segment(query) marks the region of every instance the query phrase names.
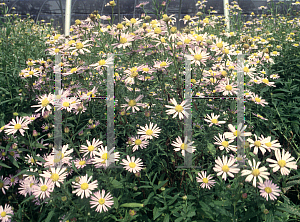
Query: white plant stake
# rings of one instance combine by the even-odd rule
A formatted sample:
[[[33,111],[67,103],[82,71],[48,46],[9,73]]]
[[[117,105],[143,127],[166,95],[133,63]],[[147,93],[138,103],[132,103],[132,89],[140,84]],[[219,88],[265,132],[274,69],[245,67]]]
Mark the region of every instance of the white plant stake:
[[[230,32],[230,27],[229,12],[229,4],[228,0],[223,0],[224,6],[224,14],[225,18],[226,30],[228,32]]]
[[[64,30],[65,28],[64,32],[65,36],[69,36],[70,32],[70,28],[71,12],[71,1],[73,0],[66,0],[65,13],[65,23]]]

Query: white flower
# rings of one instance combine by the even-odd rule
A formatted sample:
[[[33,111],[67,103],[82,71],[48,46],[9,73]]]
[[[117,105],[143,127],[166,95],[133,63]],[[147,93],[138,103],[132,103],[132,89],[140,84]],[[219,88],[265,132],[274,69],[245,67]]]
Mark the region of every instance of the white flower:
[[[184,118],[185,115],[188,119],[188,113],[184,110],[189,109],[190,109],[191,104],[185,104],[189,101],[187,100],[183,101],[179,106],[174,98],[170,100],[172,104],[173,102],[174,106],[165,105],[165,107],[170,108],[172,109],[170,110],[166,110],[167,114],[174,114],[173,117],[174,119],[179,113],[179,118],[180,120]]]

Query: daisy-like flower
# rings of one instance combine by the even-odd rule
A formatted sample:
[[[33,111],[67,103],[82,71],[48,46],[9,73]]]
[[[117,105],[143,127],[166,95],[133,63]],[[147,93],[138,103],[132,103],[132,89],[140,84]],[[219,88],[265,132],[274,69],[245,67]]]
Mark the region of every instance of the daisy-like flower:
[[[139,110],[138,106],[142,106],[144,104],[142,103],[136,103],[144,97],[143,95],[139,95],[136,99],[130,100],[126,97],[125,99],[128,104],[124,104],[120,106],[123,108],[128,107],[126,110],[126,111],[130,109],[131,108],[132,108],[132,112],[135,112],[135,110],[139,111],[140,109]]]
[[[248,142],[251,143],[249,148],[254,147],[253,154],[257,155],[258,151],[259,148],[263,155],[265,154],[266,150],[262,145],[263,144],[268,141],[267,140],[266,138],[262,138],[262,136],[257,139],[257,137],[254,133],[255,139],[255,141],[250,138],[247,139]],[[270,153],[271,151],[271,150],[268,146],[267,148]]]
[[[218,85],[216,87],[216,91],[221,92],[223,92],[224,97],[225,96],[230,95],[234,95],[238,94],[238,89],[235,87],[238,86],[234,83],[230,83],[229,80],[230,79],[226,77],[225,80],[220,81]]]
[[[3,194],[6,194],[5,189],[8,190],[10,186],[9,183],[9,179],[8,178],[4,178],[3,180],[3,174],[0,179],[0,189],[2,190]]]
[[[67,175],[66,168],[55,168],[53,167],[49,169],[51,170],[46,171],[42,172],[44,173],[39,175],[45,178],[50,178],[54,184],[55,185],[58,187],[60,187],[60,183],[63,183]]]
[[[33,185],[33,194],[36,198],[41,197],[39,198],[43,199],[47,197],[50,197],[50,193],[52,193],[54,188],[54,184],[51,179],[47,178],[46,178],[44,182],[41,177],[40,179],[40,183],[37,185]]]
[[[165,61],[159,61],[155,62],[154,66],[153,67],[158,69],[159,70],[165,69],[169,67],[169,65],[173,62],[169,62],[168,59]]]
[[[90,65],[88,66],[95,67],[96,70],[100,69],[102,67],[108,67],[108,64],[112,64],[114,60],[113,57],[110,57],[106,59],[107,60],[102,59],[97,62],[97,63]]]
[[[73,108],[74,111],[75,110],[77,109],[77,105],[80,104],[81,101],[79,100],[75,97],[70,98],[68,97],[64,97],[62,98],[61,98],[60,102],[57,107],[57,108],[68,110],[66,111],[71,112]]]
[[[268,101],[267,103],[265,99],[263,99],[257,95],[253,94],[255,95],[252,95],[252,99],[251,100],[257,104],[262,105],[263,106],[268,105]]]
[[[192,104],[185,104],[189,101],[188,100],[184,100],[180,105],[178,105],[175,99],[176,98],[174,98],[169,101],[175,106],[165,105],[165,107],[170,108],[171,108],[170,110],[166,110],[167,114],[174,114],[172,118],[175,118],[179,113],[179,118],[180,120],[184,118],[185,115],[188,119],[188,113],[184,110],[189,109],[190,109],[191,105]]]
[[[209,119],[205,119],[203,120],[211,124],[208,126],[210,127],[215,124],[215,125],[220,126],[220,124],[223,124],[227,122],[225,121],[218,121],[218,117],[219,119],[220,115],[215,115],[213,112],[210,117],[207,113],[207,118]]]
[[[19,182],[19,186],[18,191],[19,189],[19,193],[25,197],[27,196],[27,193],[30,197],[32,195],[33,189],[33,185],[35,185],[39,182],[35,179],[35,176],[33,175],[28,177],[27,177],[22,180]]]
[[[46,108],[49,111],[51,111],[51,106],[49,105],[54,103],[54,98],[52,94],[51,93],[48,95],[46,94],[40,97],[39,100],[39,105],[30,106],[33,107],[38,107],[40,108],[35,111],[36,112],[40,112],[38,111],[42,110],[42,115],[44,115],[44,112]]]
[[[68,144],[67,144],[63,146],[61,150],[57,150],[54,148],[50,155],[44,158],[46,162],[45,164],[44,162],[45,167],[48,167],[53,166],[61,161],[62,164],[66,164],[70,165],[71,164],[70,162],[72,158],[70,155],[73,151],[73,149],[68,150]]]
[[[250,132],[244,132],[244,131],[247,127],[247,125],[242,126],[244,125],[241,122],[238,126],[237,131],[235,128],[232,124],[229,124],[228,127],[231,132],[226,132],[224,133],[225,137],[226,138],[230,139],[234,139],[238,137],[242,142],[244,140],[240,137],[250,136],[253,134]]]
[[[275,151],[279,149],[280,147],[281,149],[281,147],[280,143],[276,143],[279,141],[277,140],[275,140],[271,142],[271,136],[268,136],[268,137],[264,139],[264,143],[262,144],[262,148],[263,147],[269,150],[270,149]]]
[[[161,129],[159,129],[159,126],[158,128],[156,123],[153,128],[153,123],[150,122],[149,128],[147,123],[145,127],[140,126],[141,130],[140,128],[138,132],[136,133],[138,134],[142,134],[141,139],[153,139],[153,137],[159,138],[158,137],[158,133],[160,133]]]
[[[92,160],[95,165],[96,168],[103,166],[106,168],[107,167],[112,163],[119,160],[120,157],[119,152],[114,152],[115,148],[112,148],[112,149],[108,151],[107,148],[107,146],[103,147],[102,144],[100,149],[99,147],[99,152],[95,152],[95,156],[96,155]],[[98,157],[99,155],[99,159]]]
[[[72,182],[73,186],[74,189],[77,189],[72,191],[72,193],[76,193],[77,196],[81,196],[81,199],[83,199],[84,195],[87,199],[92,193],[92,191],[98,187],[98,183],[97,180],[93,181],[94,182],[88,183],[91,181],[92,177],[91,175],[88,179],[88,175],[86,174],[85,176],[81,176],[79,179],[79,182],[75,182],[75,181]]]
[[[136,161],[134,156],[131,157],[131,159],[129,155],[127,155],[127,160],[123,159],[121,164],[122,165],[124,165],[124,167],[127,171],[135,173],[139,172],[142,168],[143,170],[143,164],[140,158],[137,158]]]
[[[132,144],[130,145],[134,146],[132,148],[133,152],[134,152],[140,148],[142,149],[146,148],[149,143],[150,142],[144,139],[141,139],[140,136],[136,136],[132,138]]]
[[[89,154],[90,154],[91,159],[94,155],[95,157],[96,152],[101,144],[103,144],[103,142],[98,139],[97,138],[97,142],[95,138],[94,138],[91,144],[87,139],[86,143],[87,141],[88,146],[82,145],[80,151],[80,153],[84,153],[84,154],[83,158],[84,157]]]
[[[33,114],[30,116],[25,116],[24,118],[30,121],[31,122],[32,122],[41,116],[41,114],[39,113],[37,114]]]
[[[9,184],[11,186],[16,185],[18,182],[19,178],[14,176],[15,175],[11,175],[11,173],[8,178]]]
[[[267,180],[269,179],[268,176],[270,173],[265,171],[267,171],[267,168],[263,166],[264,167],[259,168],[259,166],[261,162],[257,162],[257,164],[254,158],[253,160],[253,165],[252,163],[249,159],[248,162],[249,166],[250,164],[251,170],[242,170],[242,176],[248,175],[245,180],[247,182],[251,182],[252,178],[253,180],[253,186],[256,187],[256,179],[257,177],[262,184],[263,182],[263,178]]]
[[[280,195],[280,191],[279,187],[270,180],[267,180],[263,183],[259,183],[258,189],[259,187],[260,191],[260,195],[268,200],[270,197],[270,200],[275,200],[278,198],[275,196],[279,196]]]
[[[24,129],[30,129],[26,126],[30,123],[30,121],[25,119],[26,118],[20,117],[20,119],[17,115],[16,120],[12,119],[12,120],[5,128],[5,132],[7,135],[14,134],[18,131],[20,132],[23,137],[24,135]]]
[[[223,175],[222,176],[222,180],[223,178],[226,182],[227,176],[227,175],[233,178],[235,176],[232,174],[236,173],[235,174],[239,172],[241,170],[238,168],[238,164],[233,164],[235,163],[235,159],[231,158],[228,161],[228,157],[223,155],[221,160],[220,156],[219,158],[215,160],[216,164],[214,168],[213,168],[216,173],[217,171],[217,176]]]
[[[85,167],[86,165],[91,163],[91,161],[86,159],[87,158],[79,158],[81,159],[77,159],[75,162],[75,166],[77,169],[81,169]]]
[[[189,50],[190,52],[193,57],[192,62],[191,60],[191,64],[195,64],[199,66],[201,65],[201,62],[204,66],[205,64],[205,63],[209,57],[209,54],[204,51],[203,52],[201,48],[197,46],[193,51],[190,47]]]
[[[206,188],[209,189],[214,186],[215,182],[216,184],[215,180],[212,180],[213,177],[210,175],[206,176],[207,172],[205,171],[201,171],[201,175],[199,172],[198,175],[200,177],[196,177],[196,181],[202,184],[200,185],[202,188]]]
[[[111,45],[115,47],[113,48],[121,48],[121,46],[124,50],[127,46],[131,46],[131,42],[133,42],[135,37],[133,35],[124,33],[121,33],[120,39],[118,41],[120,42],[118,43],[113,44]]]
[[[70,47],[69,50],[74,50],[70,53],[73,55],[73,53],[77,52],[77,50],[80,54],[84,54],[84,51],[90,53],[92,52],[85,47],[91,46],[91,44],[85,44],[90,41],[92,40],[87,40],[83,42],[78,41],[73,44],[77,43],[76,44],[74,47]]]
[[[184,144],[182,141],[180,137],[178,136],[176,139],[176,143],[174,140],[171,145],[175,147],[177,147],[173,150],[177,152],[181,150],[182,155],[185,156],[185,151],[191,153],[193,153],[196,149],[194,148],[197,148],[191,145],[195,142],[193,141],[189,143],[187,143],[187,136],[185,137]]]
[[[11,216],[12,215],[14,214],[12,208],[9,204],[5,204],[4,209],[2,205],[0,207],[0,220],[3,222],[7,222],[11,221]],[[12,214],[10,215],[8,214]]]
[[[276,160],[271,159],[269,158],[265,160],[270,163],[272,164],[268,165],[273,168],[273,172],[275,172],[279,170],[280,169],[281,174],[284,175],[289,175],[290,171],[289,169],[297,169],[297,166],[296,161],[292,161],[296,158],[290,156],[292,155],[287,151],[286,153],[284,149],[283,148],[282,153],[282,155],[279,149],[275,151],[275,154]]]
[[[92,202],[90,200],[91,208],[98,207],[94,210],[97,212],[101,211],[99,212],[101,213],[103,209],[104,212],[108,211],[108,208],[111,208],[112,204],[113,206],[114,201],[110,200],[113,199],[113,198],[109,192],[105,195],[105,191],[106,190],[102,189],[102,193],[99,191],[93,194],[94,196],[91,197]]]
[[[231,151],[236,152],[237,150],[237,146],[233,145],[230,145],[230,143],[234,142],[234,139],[227,141],[225,139],[225,135],[223,135],[219,133],[219,137],[215,136],[214,135],[214,139],[218,142],[216,142],[213,144],[219,145],[219,149],[221,150],[225,149],[227,153],[228,152],[230,151],[228,150],[233,150]]]

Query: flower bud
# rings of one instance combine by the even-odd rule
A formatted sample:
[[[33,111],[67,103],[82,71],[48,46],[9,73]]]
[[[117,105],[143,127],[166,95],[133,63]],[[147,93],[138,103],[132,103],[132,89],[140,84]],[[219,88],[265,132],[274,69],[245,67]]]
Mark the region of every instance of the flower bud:
[[[160,191],[161,189],[161,191],[165,191],[165,187],[161,187]]]
[[[16,112],[13,113],[14,116],[18,116],[19,114]]]
[[[84,133],[85,132],[81,131],[77,134],[80,136],[82,136]]]
[[[242,196],[243,199],[246,199],[247,197],[247,193],[243,193]]]
[[[90,124],[94,123],[93,122],[93,120],[91,119],[87,122]]]
[[[68,134],[70,131],[71,130],[67,127],[65,127],[64,130],[64,132]]]
[[[231,189],[231,185],[230,184],[226,186],[227,189]]]
[[[187,196],[186,195],[182,197],[183,200],[187,200]]]
[[[136,191],[138,190],[138,187],[134,186],[136,187],[133,187],[133,190]]]
[[[33,134],[31,134],[35,137],[39,136],[38,135],[38,132],[35,130],[33,130]]]
[[[145,115],[146,117],[150,117],[151,113],[151,111],[145,111]]]
[[[129,214],[130,216],[134,216],[136,213],[136,211],[135,211],[131,209],[130,211],[129,209]]]
[[[138,172],[134,174],[136,175],[135,176],[139,178],[141,178],[141,174],[142,173]]]
[[[76,177],[75,180],[76,183],[79,183],[80,179],[79,177]]]
[[[266,209],[264,209],[263,213],[266,215],[270,212]]]

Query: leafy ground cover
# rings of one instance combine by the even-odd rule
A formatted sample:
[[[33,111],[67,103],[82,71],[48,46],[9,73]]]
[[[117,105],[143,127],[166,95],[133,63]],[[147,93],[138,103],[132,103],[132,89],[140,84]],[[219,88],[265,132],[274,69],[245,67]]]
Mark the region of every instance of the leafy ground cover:
[[[214,10],[205,15],[205,0],[196,4],[203,11],[193,15],[184,16],[185,29],[177,30],[174,16],[164,14],[164,5],[156,9],[156,18],[152,18],[146,14],[141,18],[124,19],[122,23],[113,24],[115,3],[111,1],[106,6],[112,8],[112,17],[100,15],[95,11],[85,20],[77,20],[71,27],[70,36],[64,36],[52,28],[51,24],[36,24],[28,18],[22,21],[17,15],[7,15],[5,5],[1,5],[4,21],[1,25],[0,108],[1,139],[0,186],[1,190],[0,219],[4,221],[215,221],[297,221],[300,215],[299,204],[299,101],[299,18],[275,14],[271,3],[262,15],[252,15],[252,20],[243,22],[241,9],[235,1],[230,6],[232,29],[227,33],[223,17],[214,15]],[[114,105],[115,144],[114,149],[108,150],[106,100],[96,98],[106,96],[109,68],[114,70]],[[239,69],[236,57],[245,53],[244,67],[245,127],[237,126],[236,100],[225,99],[238,94],[237,74]],[[55,108],[62,111],[62,150],[54,148]],[[186,68],[185,63],[186,54],[191,60],[191,83],[193,99],[191,104],[184,97]],[[61,55],[62,90],[55,92],[55,55]],[[184,138],[184,125],[190,108],[192,112],[192,140]],[[183,168],[186,153],[193,153],[192,168]],[[237,140],[245,138],[244,155],[237,155]]]

